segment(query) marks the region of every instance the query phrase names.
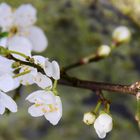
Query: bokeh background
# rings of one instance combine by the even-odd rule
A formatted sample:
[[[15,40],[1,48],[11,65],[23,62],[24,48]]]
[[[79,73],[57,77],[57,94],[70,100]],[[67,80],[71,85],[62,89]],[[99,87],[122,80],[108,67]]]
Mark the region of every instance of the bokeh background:
[[[58,61],[62,67],[69,65],[83,57],[92,53],[102,44],[110,44],[112,32],[118,25],[125,25],[132,31],[132,37],[130,42],[115,49],[110,57],[97,63],[93,63],[74,69],[69,72],[70,75],[82,79],[123,84],[130,84],[134,82],[139,81],[140,77],[140,0],[4,0],[0,0],[0,3],[5,2],[16,8],[22,4],[27,3],[31,3],[38,11],[38,18],[37,25],[41,27],[45,32],[49,42],[49,45],[46,51],[41,54],[45,56]],[[91,109],[95,106],[97,99],[93,92],[86,90],[62,86],[58,86],[58,90],[61,96],[63,103],[63,116],[59,124],[54,127],[46,121],[44,117],[34,118],[29,115],[27,111],[29,104],[23,100],[29,93],[38,89],[36,86],[22,87],[20,94],[20,98],[17,102],[20,110],[14,114],[6,114],[0,117],[0,140],[75,140],[97,140],[99,139],[96,134],[93,127],[86,126],[82,121],[83,114]],[[114,127],[111,133],[107,135],[106,140],[113,140],[124,139],[131,140],[140,140],[140,131],[134,118],[136,109],[135,97],[118,94],[112,94],[104,91],[106,97],[111,100],[111,111],[114,121]]]

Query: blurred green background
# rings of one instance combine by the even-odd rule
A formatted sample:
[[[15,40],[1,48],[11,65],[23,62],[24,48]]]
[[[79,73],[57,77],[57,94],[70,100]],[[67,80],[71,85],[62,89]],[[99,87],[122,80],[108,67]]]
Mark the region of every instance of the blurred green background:
[[[117,26],[122,25],[128,26],[132,33],[132,38],[129,44],[123,45],[113,51],[111,57],[97,63],[94,63],[74,69],[69,72],[70,75],[82,79],[124,84],[130,84],[134,82],[139,81],[140,77],[140,4],[140,0],[4,0],[0,0],[0,2],[5,2],[16,8],[17,7],[24,3],[31,3],[38,11],[38,19],[37,24],[44,30],[49,41],[49,45],[46,51],[41,54],[52,59],[56,59],[60,63],[61,67],[69,65],[83,57],[92,53],[102,44],[110,44],[112,32]],[[86,126],[82,121],[83,114],[91,109],[95,106],[97,99],[93,92],[86,90],[67,87],[60,85],[62,86],[57,87],[62,99],[63,105],[63,116],[59,124],[54,127],[46,121],[44,117],[34,118],[29,115],[27,111],[29,104],[23,100],[29,93],[39,88],[33,86],[22,88],[21,99],[17,101],[19,108],[18,113],[0,116],[0,140],[78,140],[88,140],[99,139],[96,134],[93,127]],[[111,111],[114,121],[114,128],[106,137],[107,140],[118,140],[122,139],[133,140],[140,140],[140,132],[134,119],[136,103],[134,97],[118,94],[113,94],[105,92],[105,97],[111,99]]]

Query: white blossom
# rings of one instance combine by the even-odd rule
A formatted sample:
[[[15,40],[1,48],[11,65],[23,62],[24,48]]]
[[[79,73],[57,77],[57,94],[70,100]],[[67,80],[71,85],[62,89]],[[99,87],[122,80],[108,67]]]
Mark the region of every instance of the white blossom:
[[[101,56],[108,56],[110,54],[111,50],[109,46],[107,45],[101,45],[98,50],[98,55]]]
[[[20,84],[18,80],[13,78],[14,74],[13,72],[14,70],[12,67],[12,65],[14,61],[12,60],[10,60],[4,57],[0,56],[0,85],[1,89],[0,87],[1,90],[6,92],[12,90],[16,89],[19,85]]]
[[[47,76],[54,78],[56,80],[60,79],[60,69],[59,64],[55,61],[49,62],[48,58],[47,60],[46,58],[44,70]]]
[[[17,112],[17,105],[13,99],[12,98],[1,91],[0,92],[0,112],[1,116],[5,111],[5,108],[9,109],[11,112]]]
[[[35,79],[33,79],[36,84],[43,89],[47,88],[49,88],[47,87],[52,88],[52,80],[48,77],[47,76],[42,74],[39,72],[38,73],[34,78]]]
[[[12,60],[10,60],[2,56],[0,56],[0,75],[7,74],[12,74],[13,73],[12,64],[14,61]]]
[[[42,67],[43,69],[45,67],[45,63],[46,59],[48,60],[49,59],[44,57],[40,55],[34,55],[32,58],[34,59],[34,63]]]
[[[51,62],[50,63],[49,59],[38,55],[34,56],[33,56],[35,63],[36,64],[40,65],[44,70],[46,75],[49,77],[51,77],[56,80],[60,79],[60,68],[58,62],[55,61],[55,60]]]
[[[45,50],[48,44],[47,38],[46,37],[42,29],[33,25],[36,23],[37,17],[36,15],[37,13],[36,9],[30,4],[24,4],[19,7],[15,10],[12,10],[12,9],[9,5],[5,3],[1,3],[0,6],[0,27],[1,27],[3,32],[5,32],[5,31],[9,33],[9,36],[0,40],[0,44],[5,47],[10,47],[11,50],[14,50],[16,47],[16,50],[22,52],[23,50],[23,53],[27,51],[29,53],[25,53],[30,56],[29,50],[31,53],[31,50],[38,52],[41,52]],[[11,45],[11,42],[15,42],[13,43]],[[23,47],[24,44],[24,49]]]
[[[32,103],[35,103],[30,107],[29,107],[28,111],[31,116],[36,117],[42,116],[44,115],[45,117],[51,124],[56,125],[58,123],[62,116],[62,105],[61,100],[59,96],[55,96],[52,91],[51,91],[40,90],[36,91],[30,94],[26,99],[27,100]]]
[[[0,90],[5,91],[3,92],[7,92],[13,90],[15,86],[14,83],[15,85],[14,80],[11,75],[7,74],[3,74],[5,75],[1,75],[0,78]]]
[[[113,32],[112,36],[114,41],[118,43],[122,43],[126,42],[130,40],[131,34],[130,30],[125,26],[120,26],[116,28]]]
[[[96,132],[98,136],[98,137],[102,139],[106,137],[106,133],[110,132],[112,129],[113,123],[112,125],[112,120],[111,116],[106,113],[101,113],[103,114],[100,114],[97,118],[94,123],[94,127]]]
[[[34,77],[36,77],[37,73],[37,69],[29,66],[22,66],[19,72],[19,75],[21,73],[25,73],[23,72],[27,73],[22,75],[18,77],[17,77],[21,84],[24,85],[31,85],[35,83],[34,81]]]

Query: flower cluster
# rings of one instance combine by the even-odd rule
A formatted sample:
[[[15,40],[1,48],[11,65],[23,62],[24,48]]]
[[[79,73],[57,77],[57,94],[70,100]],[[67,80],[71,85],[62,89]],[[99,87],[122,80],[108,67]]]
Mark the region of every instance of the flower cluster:
[[[17,112],[17,105],[15,101],[9,96],[6,93],[13,90],[17,88],[20,84],[25,86],[35,84],[37,85],[42,89],[29,94],[28,97],[25,99],[34,104],[28,109],[29,114],[34,117],[38,117],[44,115],[47,120],[55,126],[59,121],[62,116],[62,105],[61,100],[57,93],[56,86],[57,88],[57,82],[60,78],[60,71],[59,64],[55,61],[50,61],[49,59],[39,55],[32,56],[30,51],[42,52],[47,46],[47,40],[43,31],[38,27],[33,25],[35,24],[37,18],[36,15],[36,9],[32,5],[28,4],[23,5],[18,8],[14,10],[8,5],[5,2],[0,5],[0,22],[1,32],[3,33],[7,32],[8,36],[3,36],[5,37],[0,38],[0,54],[1,52],[0,61],[0,114],[4,114],[6,108],[13,112]],[[42,70],[40,71],[36,68],[38,67]],[[10,61],[10,57],[14,58]]]
[[[99,100],[94,110],[91,111],[84,114],[83,118],[83,122],[88,125],[93,125],[96,132],[98,136],[98,137],[102,139],[106,137],[106,134],[112,130],[113,125],[112,118],[109,114],[110,105],[108,101],[104,98],[101,100]],[[99,111],[101,104],[102,102],[105,106],[104,110]]]
[[[53,125],[57,124],[60,119],[62,115],[62,105],[60,97],[57,94],[56,90],[57,80],[59,80],[60,76],[60,69],[58,63],[55,61],[50,62],[49,59],[39,55],[37,56],[33,56],[29,59],[32,59],[36,65],[40,67],[44,71],[44,75],[36,69],[38,68],[36,68],[22,64],[15,68],[12,68],[12,66],[15,62],[6,58],[2,56],[0,56],[0,62],[1,60],[0,67],[0,114],[4,114],[5,108],[8,108],[10,111],[15,112],[17,111],[17,106],[14,100],[9,96],[4,93],[15,89],[21,84],[24,85],[29,85],[36,84],[43,90],[36,91],[30,94],[29,95],[26,99],[27,100],[32,103],[34,103],[34,105],[30,107],[28,111],[31,115],[35,117],[43,115],[47,118],[46,119],[50,121]],[[19,69],[19,74],[15,74],[15,70]]]
[[[85,113],[83,118],[83,122],[88,125],[92,125],[93,123],[93,125],[98,136],[98,137],[102,139],[106,137],[106,133],[110,132],[112,129],[113,125],[111,116],[104,112],[100,113],[99,116],[96,116],[96,114],[92,112],[87,112],[89,113]]]

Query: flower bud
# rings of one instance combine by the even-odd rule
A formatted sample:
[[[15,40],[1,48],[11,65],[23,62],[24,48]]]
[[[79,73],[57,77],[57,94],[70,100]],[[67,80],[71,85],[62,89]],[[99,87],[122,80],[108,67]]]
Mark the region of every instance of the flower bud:
[[[84,114],[83,121],[85,124],[89,125],[93,124],[96,118],[95,114],[92,113],[92,112],[88,112]]]
[[[98,52],[97,52],[99,56],[101,56],[105,57],[109,55],[111,51],[110,47],[107,45],[101,45],[98,50]]]
[[[131,36],[130,30],[126,27],[124,26],[120,26],[118,27],[114,30],[112,35],[113,39],[113,41],[117,43],[117,44],[120,43],[124,43],[129,41]]]
[[[5,48],[1,46],[0,47],[0,55],[8,55],[9,53],[7,49],[8,48]]]
[[[111,131],[113,126],[112,117],[106,113],[101,113],[97,118],[94,123],[94,127],[97,134],[100,139],[102,139],[106,137],[106,133],[110,132]]]

